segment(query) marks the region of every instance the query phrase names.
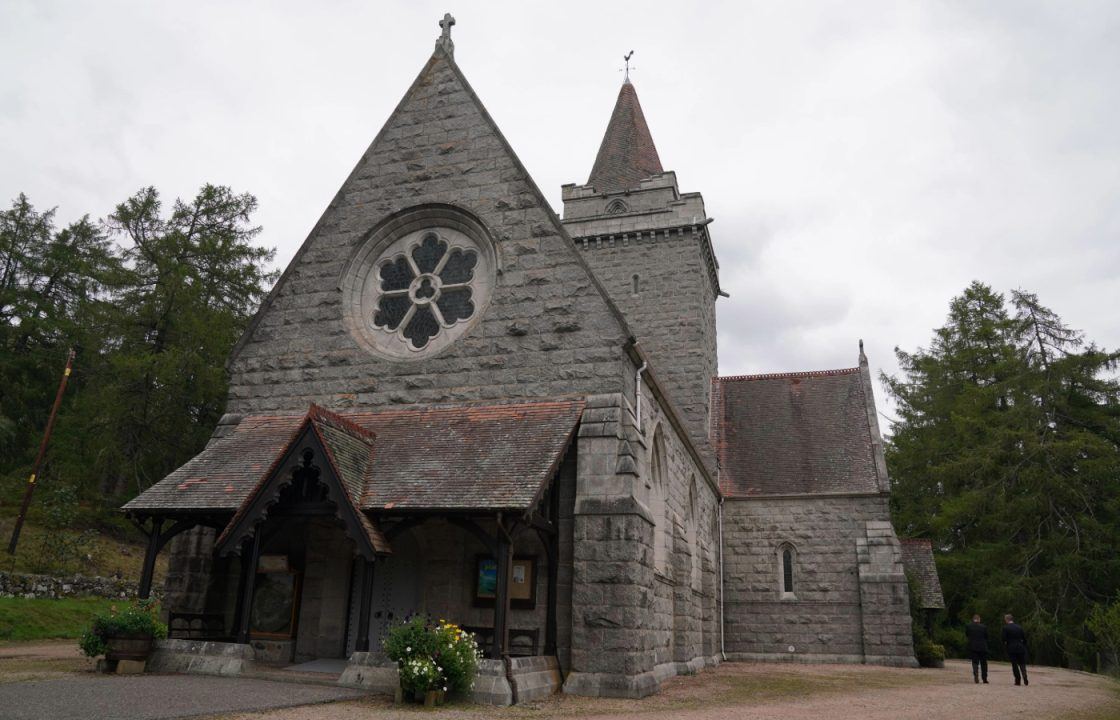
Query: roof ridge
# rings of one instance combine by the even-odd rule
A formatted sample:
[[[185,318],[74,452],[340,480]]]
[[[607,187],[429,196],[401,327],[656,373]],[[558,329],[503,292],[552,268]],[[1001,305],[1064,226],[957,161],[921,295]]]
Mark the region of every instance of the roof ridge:
[[[861,370],[859,366],[851,368],[845,368],[821,370],[752,374],[732,376],[718,376],[714,378],[716,382],[733,381],[749,381],[767,379],[789,379],[809,377],[823,377],[856,374]]]
[[[336,429],[356,435],[360,439],[371,444],[376,440],[376,434],[344,416],[316,404],[312,402],[305,416],[312,422],[321,422]]]

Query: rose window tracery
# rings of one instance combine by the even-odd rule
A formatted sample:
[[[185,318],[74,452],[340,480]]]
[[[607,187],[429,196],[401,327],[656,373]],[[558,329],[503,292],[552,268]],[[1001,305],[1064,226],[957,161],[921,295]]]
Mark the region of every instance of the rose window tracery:
[[[481,320],[496,282],[496,251],[486,229],[472,216],[450,206],[428,206],[402,212],[371,232],[355,253],[340,280],[345,299],[343,307],[344,320],[354,338],[368,351],[391,360],[411,360],[430,356],[453,344]]]
[[[379,265],[381,295],[373,319],[376,327],[400,332],[416,349],[424,348],[440,331],[472,316],[475,311],[471,283],[479,256],[474,250],[451,247],[434,232],[428,232],[404,254],[387,260]]]

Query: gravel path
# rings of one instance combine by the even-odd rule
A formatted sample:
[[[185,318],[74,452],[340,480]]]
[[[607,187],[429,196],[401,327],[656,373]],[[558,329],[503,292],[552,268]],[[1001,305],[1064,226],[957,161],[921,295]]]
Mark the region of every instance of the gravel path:
[[[1013,717],[1028,717],[1032,720],[1106,720],[1120,717],[1120,683],[1099,676],[1052,668],[1030,668],[1032,683],[1029,687],[1013,687],[1009,664],[992,663],[989,685],[974,685],[969,663],[949,661],[943,670],[915,670],[843,665],[788,665],[729,663],[695,677],[673,679],[659,695],[638,701],[589,699],[561,696],[533,705],[501,709],[459,705],[444,708],[438,715],[446,720],[585,718],[612,720],[641,716],[661,720],[829,720],[837,717],[863,720],[1000,720]],[[270,712],[222,716],[222,720],[381,720],[416,718],[416,708],[395,706],[382,699],[366,699]]]
[[[0,685],[0,716],[7,720],[161,720],[246,711],[272,709],[358,697],[363,693],[348,689],[247,679],[179,675],[75,676],[63,678]]]

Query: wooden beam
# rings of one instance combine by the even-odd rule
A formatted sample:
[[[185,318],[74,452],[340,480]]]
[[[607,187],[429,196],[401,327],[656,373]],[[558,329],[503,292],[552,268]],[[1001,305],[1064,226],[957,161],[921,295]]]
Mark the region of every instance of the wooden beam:
[[[150,598],[155,561],[161,546],[161,530],[163,522],[163,518],[153,518],[151,530],[149,534],[138,591],[138,597],[144,601]]]
[[[463,529],[478,539],[490,553],[494,554],[497,550],[497,545],[494,538],[488,534],[472,519],[460,517],[452,516],[447,518],[447,522]]]
[[[255,585],[256,571],[259,561],[261,545],[261,529],[258,525],[249,546],[249,557],[242,556],[242,562],[247,563],[245,579],[241,600],[241,609],[240,626],[238,630],[237,641],[242,644],[248,644],[250,639],[250,631],[253,593]],[[243,543],[243,552],[246,547]]]
[[[496,546],[496,582],[494,616],[494,636],[491,649],[491,654],[494,659],[501,659],[506,654],[509,607],[509,582],[510,578],[512,549],[510,539],[506,532],[500,514],[497,519],[498,528]]]
[[[364,560],[358,623],[358,633],[355,648],[359,652],[369,652],[370,616],[371,612],[375,566],[375,562],[371,560]]]

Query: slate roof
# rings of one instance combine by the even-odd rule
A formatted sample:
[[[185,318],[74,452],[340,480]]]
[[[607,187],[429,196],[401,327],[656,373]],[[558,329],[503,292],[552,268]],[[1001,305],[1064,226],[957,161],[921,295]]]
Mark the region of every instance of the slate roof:
[[[571,439],[585,404],[582,398],[490,404],[452,405],[331,413],[338,421],[317,424],[343,479],[363,510],[523,510],[529,508],[555,471]],[[260,415],[245,417],[227,436],[214,440],[200,454],[124,506],[126,512],[231,511],[238,509],[300,427],[305,415]],[[372,448],[372,462],[364,460],[363,442],[353,428],[365,433]]]
[[[926,539],[901,539],[902,561],[907,574],[911,575],[917,580],[920,591],[920,607],[924,609],[945,609],[945,604],[930,540]]]
[[[712,434],[716,447],[721,488],[727,497],[876,492],[880,491],[875,455],[876,449],[868,416],[868,397],[860,367],[837,370],[714,378],[713,383]]]
[[[637,188],[641,180],[663,172],[660,160],[633,85],[627,80],[621,87],[616,103],[587,184],[592,185],[600,193],[622,191]]]
[[[240,522],[249,514],[257,496],[265,493],[270,484],[277,481],[276,471],[295,446],[311,433],[322,443],[331,475],[339,481],[346,508],[339,507],[338,512],[353,519],[368,542],[369,551],[376,554],[388,554],[392,551],[387,540],[373,522],[359,510],[361,495],[373,464],[375,435],[359,425],[312,403],[307,413],[296,421],[295,428],[280,447],[274,449],[275,456],[269,467],[251,487],[235,514],[217,540],[219,546],[229,542]],[[265,499],[258,503],[258,512],[264,512],[269,501]],[[328,483],[333,481],[323,478]]]

